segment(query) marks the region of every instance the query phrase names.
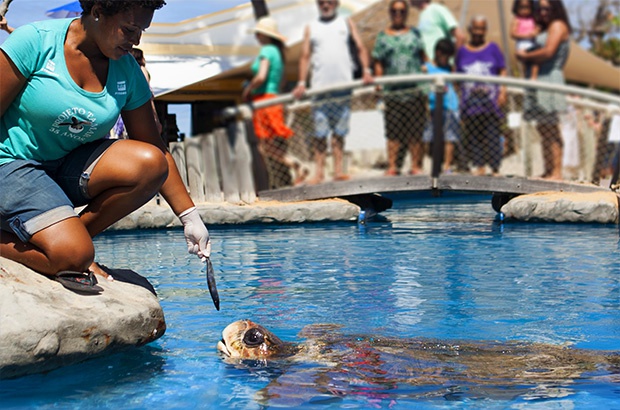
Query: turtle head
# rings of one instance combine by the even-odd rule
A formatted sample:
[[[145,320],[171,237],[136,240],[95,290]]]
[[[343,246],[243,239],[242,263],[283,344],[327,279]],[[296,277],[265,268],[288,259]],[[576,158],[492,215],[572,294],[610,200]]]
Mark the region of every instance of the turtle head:
[[[217,346],[218,350],[230,359],[247,360],[260,360],[285,357],[294,354],[294,348],[288,343],[283,342],[271,332],[262,326],[246,319],[234,322],[228,325],[222,332],[222,337]]]

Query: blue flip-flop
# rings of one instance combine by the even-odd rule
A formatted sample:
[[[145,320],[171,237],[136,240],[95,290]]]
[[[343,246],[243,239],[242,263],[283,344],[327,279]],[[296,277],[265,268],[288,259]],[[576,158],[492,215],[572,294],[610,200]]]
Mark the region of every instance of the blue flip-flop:
[[[58,282],[66,288],[78,293],[91,294],[98,294],[103,291],[103,288],[97,285],[98,282],[93,272],[61,271],[55,275],[54,280]]]

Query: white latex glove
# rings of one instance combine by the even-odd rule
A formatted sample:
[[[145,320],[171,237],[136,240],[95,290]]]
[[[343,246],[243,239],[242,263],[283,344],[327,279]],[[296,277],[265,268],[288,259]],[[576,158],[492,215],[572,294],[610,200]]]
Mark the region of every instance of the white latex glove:
[[[203,261],[210,257],[211,249],[211,245],[209,233],[200,216],[196,208],[192,207],[180,213],[179,217],[184,227],[184,234],[188,247],[188,252],[197,255]]]

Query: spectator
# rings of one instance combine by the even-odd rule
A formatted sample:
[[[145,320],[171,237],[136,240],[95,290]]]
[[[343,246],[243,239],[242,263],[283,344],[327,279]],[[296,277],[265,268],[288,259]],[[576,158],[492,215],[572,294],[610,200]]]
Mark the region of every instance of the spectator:
[[[149,72],[146,67],[146,62],[143,51],[139,48],[135,47],[131,49],[131,53],[140,67],[142,72],[149,83],[150,83],[151,80],[151,76]]]
[[[539,29],[534,18],[534,0],[514,0],[512,10],[513,18],[511,24],[511,36],[516,42],[516,49],[521,50],[530,51],[534,50],[538,47],[535,39],[539,32]],[[538,66],[535,64],[529,64],[525,66],[524,73],[525,77],[534,80],[538,77]]]
[[[399,153],[402,146],[408,147],[411,157],[411,169],[409,173],[413,175],[421,173],[421,167],[423,152],[422,137],[427,114],[426,109],[427,97],[422,92],[409,84],[389,85],[384,86],[385,118],[385,132],[387,140],[388,164],[386,175],[400,175]],[[424,50],[424,44],[418,30],[412,27],[406,26],[409,6],[406,0],[392,0],[389,4],[390,24],[386,29],[378,33],[372,54],[376,76],[422,73],[427,59]]]
[[[467,155],[475,167],[474,174],[479,175],[485,175],[485,165],[488,164],[491,168],[493,175],[498,175],[502,154],[501,121],[503,114],[500,108],[506,103],[506,87],[478,82],[466,82],[462,85],[461,100],[461,112],[463,123],[465,140],[464,145]],[[487,27],[487,19],[483,16],[473,16],[469,26],[469,41],[457,51],[456,59],[456,71],[463,73],[475,75],[493,75],[506,76],[506,68],[504,56],[499,46],[495,43],[486,39]]]
[[[130,52],[133,56],[140,67],[142,72],[149,83],[150,84],[151,77],[150,74],[146,68],[146,61],[142,50],[134,47]],[[121,115],[118,119],[110,133],[111,138],[123,139],[127,138],[127,134]],[[162,130],[162,126],[157,113],[154,102],[154,98],[152,98],[151,101],[154,117],[158,130],[161,136]]]
[[[289,138],[293,136],[293,132],[284,122],[283,106],[279,104],[255,110],[253,119],[255,133],[259,141],[259,150],[269,164],[270,184],[272,189],[293,185],[290,172],[292,168],[296,171],[295,184],[303,182],[305,176],[301,174],[302,170],[300,164],[289,161],[286,156]],[[243,101],[259,101],[273,98],[280,93],[283,77],[285,58],[285,38],[279,33],[276,21],[270,17],[264,17],[259,19],[254,30],[257,40],[261,45],[260,51],[252,66],[253,77],[243,89],[242,97]]]
[[[571,27],[563,2],[559,0],[540,0],[536,19],[541,28],[541,32],[535,40],[541,46],[538,50],[529,51],[519,50],[516,55],[521,62],[539,65],[538,81],[560,85],[565,85],[563,69],[569,56]],[[563,142],[559,125],[559,115],[567,110],[567,104],[565,95],[551,91],[538,90],[534,95],[530,94],[525,101],[524,118],[528,120],[535,120],[537,129],[542,139],[544,167],[543,179],[562,180]]]
[[[444,150],[443,171],[447,173],[451,172],[454,158],[455,146],[459,141],[460,128],[458,108],[458,98],[453,85],[450,81],[443,99],[443,108]],[[434,51],[435,57],[434,62],[428,62],[426,65],[428,74],[449,74],[453,72],[453,68],[449,62],[455,53],[454,45],[449,38],[445,38],[438,41]],[[431,143],[433,135],[432,121],[436,107],[436,97],[434,92],[429,93],[429,106],[431,110],[431,120],[425,130],[424,139],[425,143]]]
[[[0,47],[0,178],[2,185],[0,192],[0,254],[59,282],[67,288],[82,292],[97,293],[101,291],[92,272],[108,277],[94,261],[95,251],[92,238],[145,203],[160,191],[182,223],[188,250],[202,258],[210,255],[209,234],[182,181],[172,157],[158,134],[150,102],[152,94],[146,81],[129,50],[140,42],[142,32],[149,27],[155,11],[165,4],[165,0],[82,1],[83,12],[80,18],[46,20],[17,28]],[[105,139],[121,110],[130,140]],[[85,205],[78,215],[74,208]]]
[[[602,180],[613,176],[616,161],[618,160],[617,156],[618,150],[618,142],[609,142],[611,119],[602,112],[595,111],[594,113],[588,113],[583,116],[589,128],[596,134],[596,145],[595,168],[594,166],[592,181],[598,184]]]
[[[0,30],[6,31],[9,35],[10,34],[14,31],[14,28],[8,25],[8,23],[5,17],[4,16],[0,16]]]
[[[339,83],[349,82],[353,80],[354,63],[351,55],[348,51],[350,42],[354,42],[362,69],[362,79],[365,84],[372,83],[372,78],[368,54],[355,25],[349,18],[338,17],[339,0],[317,0],[319,11],[319,19],[305,27],[299,66],[299,81],[292,94],[297,98],[301,98],[306,91],[306,80],[311,70],[312,88],[323,87]],[[315,135],[313,140],[315,164],[315,174],[311,183],[323,182],[328,136],[332,133],[332,151],[334,159],[334,180],[338,181],[350,179],[344,172],[343,161],[345,137],[349,130],[350,110],[350,91],[329,94],[315,100],[313,106],[313,114],[315,126]]]
[[[458,23],[448,8],[441,4],[431,3],[431,0],[410,0],[411,5],[419,9],[420,13],[417,27],[421,32],[425,45],[425,52],[430,61],[434,61],[434,51],[435,45],[441,38],[451,37],[457,50],[465,43],[465,36],[461,29],[458,27]]]

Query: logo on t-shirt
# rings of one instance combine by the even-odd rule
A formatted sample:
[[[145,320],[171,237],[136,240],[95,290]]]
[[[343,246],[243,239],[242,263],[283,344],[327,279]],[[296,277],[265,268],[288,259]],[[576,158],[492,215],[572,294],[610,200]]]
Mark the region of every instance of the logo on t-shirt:
[[[117,84],[117,92],[114,94],[117,95],[125,95],[127,92],[126,81],[122,80],[124,81],[118,81]]]
[[[57,124],[60,126],[68,126],[68,130],[72,133],[76,134],[81,133],[84,129],[84,125],[91,125],[91,122],[87,121],[80,120],[75,117],[71,116],[71,122],[64,122]]]
[[[46,64],[44,69],[48,72],[53,73],[55,72],[55,62],[51,60],[48,60]]]
[[[76,107],[65,110],[59,115],[50,128],[49,131],[59,136],[66,137],[83,142],[89,140],[98,129],[97,119],[93,113],[85,109]]]

